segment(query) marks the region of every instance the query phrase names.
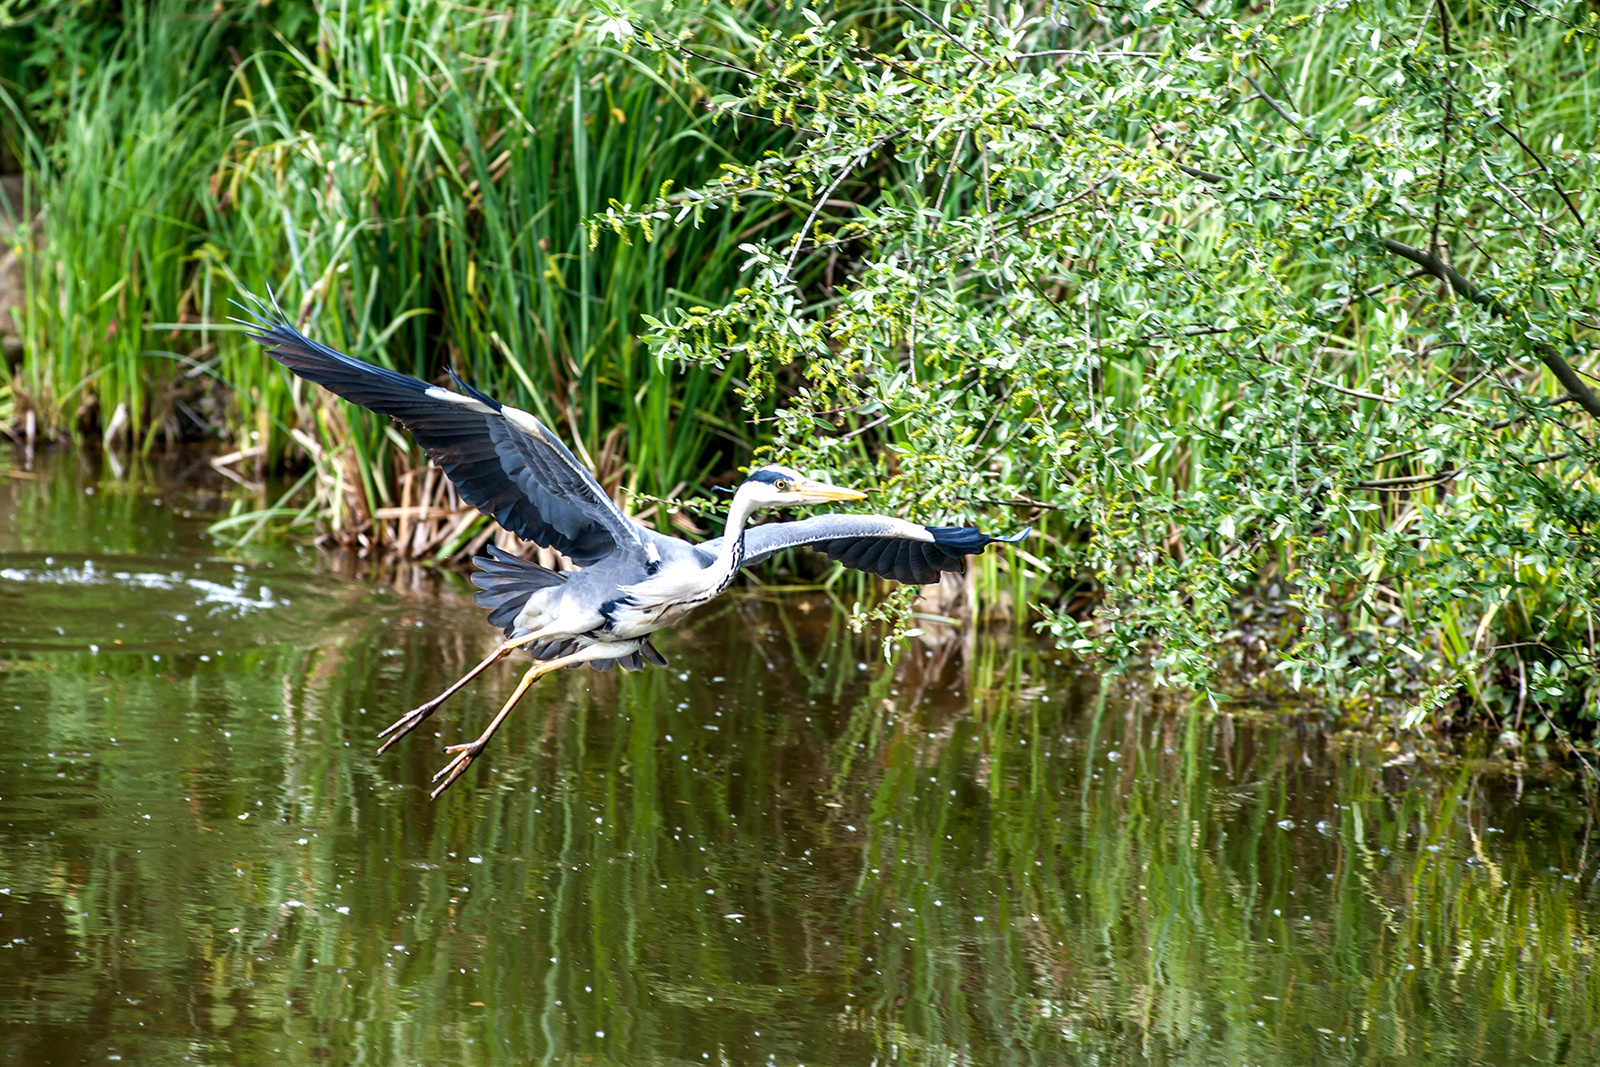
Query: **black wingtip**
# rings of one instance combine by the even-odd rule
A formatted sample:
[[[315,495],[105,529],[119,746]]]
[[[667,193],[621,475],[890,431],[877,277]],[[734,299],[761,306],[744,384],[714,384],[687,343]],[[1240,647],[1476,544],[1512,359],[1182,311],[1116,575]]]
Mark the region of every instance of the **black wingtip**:
[[[398,372],[352,357],[308,338],[288,320],[274,298],[269,309],[267,302],[246,290],[240,294],[257,303],[255,308],[233,301],[251,320],[232,319],[253,330],[246,335],[262,346],[268,356],[300,377],[321,385],[343,398],[381,414],[399,415],[396,405],[397,398],[428,392],[429,384]]]
[[[931,526],[926,528],[933,538],[935,543],[945,549],[963,554],[973,554],[981,551],[988,544],[997,539],[975,527]]]
[[[976,527],[926,527],[936,544],[948,552],[969,555],[980,553],[990,543],[1002,543],[1015,544],[1026,538],[1032,531],[1031,525],[1010,536],[991,535]]]
[[[228,316],[228,320],[247,328],[247,337],[270,350],[288,340],[309,343],[289,321],[279,304],[275,293],[268,286],[266,299],[248,290],[240,289],[237,294],[250,303],[231,297],[229,302],[247,317]]]
[[[279,326],[288,326],[289,322],[270,286],[267,290],[268,298],[264,299],[250,290],[240,289],[237,295],[245,299],[230,298],[228,302],[248,316],[247,320],[230,316],[230,321],[258,329],[269,330]]]
[[[502,404],[498,401],[477,389],[465,381],[453,368],[447,366],[446,370],[451,380],[462,393],[488,406],[496,412],[502,411]]]

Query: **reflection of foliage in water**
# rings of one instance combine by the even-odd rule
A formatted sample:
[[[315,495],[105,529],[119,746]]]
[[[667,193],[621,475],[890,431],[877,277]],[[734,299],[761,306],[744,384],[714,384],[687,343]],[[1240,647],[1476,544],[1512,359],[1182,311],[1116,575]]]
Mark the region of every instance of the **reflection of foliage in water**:
[[[32,653],[0,671],[0,718],[12,740],[0,755],[0,942],[4,973],[5,1060],[42,1063],[47,1049],[115,1050],[136,1061],[504,1063],[588,1055],[604,1061],[1025,1062],[1100,1057],[1111,1062],[1510,1062],[1592,1054],[1597,1021],[1590,908],[1572,878],[1591,878],[1582,809],[1556,787],[1514,785],[1461,770],[1384,769],[1371,752],[1331,750],[1316,732],[1162,715],[1139,690],[1113,691],[1002,635],[915,646],[888,670],[826,604],[738,602],[673,641],[671,668],[630,676],[566,673],[532,696],[479,775],[438,806],[424,798],[437,747],[418,742],[381,761],[370,755],[373,729],[479,655],[488,637],[464,596],[452,592],[328,626],[319,648],[288,641],[211,657]],[[511,683],[510,672],[458,701],[438,730],[451,738],[470,729]]]

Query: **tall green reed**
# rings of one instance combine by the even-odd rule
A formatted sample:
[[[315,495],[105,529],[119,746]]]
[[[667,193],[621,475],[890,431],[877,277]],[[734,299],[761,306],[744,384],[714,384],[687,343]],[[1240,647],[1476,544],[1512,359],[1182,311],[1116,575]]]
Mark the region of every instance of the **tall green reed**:
[[[332,4],[286,28],[257,26],[241,54],[242,15],[230,9],[209,20],[162,2],[130,9],[110,52],[87,65],[49,142],[34,141],[29,174],[45,205],[43,234],[30,257],[25,392],[49,431],[66,432],[80,419],[91,434],[123,408],[140,447],[183,432],[173,407],[209,375],[230,387],[238,405],[217,411],[210,431],[232,437],[258,471],[311,454],[321,509],[335,528],[360,532],[376,510],[400,503],[399,478],[415,473],[416,452],[381,419],[336,407],[288,378],[226,324],[232,298],[271,290],[302,329],[351,353],[431,380],[446,364],[560,428],[607,481],[637,495],[669,495],[731,466],[750,450],[733,394],[739,368],[678,370],[662,365],[633,339],[643,313],[726,298],[739,273],[741,233],[726,226],[685,232],[661,243],[591,249],[581,221],[599,205],[705,179],[728,159],[753,157],[776,142],[773,134],[711,124],[700,103],[708,87],[646,66],[600,35],[586,5],[526,3],[491,15],[442,4],[399,4],[376,10]],[[708,12],[735,46],[745,31],[732,8]],[[776,203],[740,225],[763,227],[782,216]],[[478,531],[467,525],[435,549],[450,552]]]
[[[166,350],[172,335],[152,333],[148,324],[191,316],[197,272],[195,258],[202,236],[194,210],[194,186],[203,187],[223,135],[214,122],[214,67],[227,60],[222,51],[227,21],[164,17],[178,12],[132,5],[123,30],[92,55],[65,55],[73,64],[61,81],[60,124],[51,132],[20,128],[30,202],[41,208],[36,220],[21,220],[18,244],[25,257],[22,317],[25,357],[16,383],[24,402],[35,410],[47,432],[83,424],[96,432],[122,408],[138,448],[148,448],[163,418],[150,419],[150,411],[170,413],[174,361],[195,364],[207,356],[209,337],[182,353]],[[21,104],[7,93],[7,108],[18,117]]]

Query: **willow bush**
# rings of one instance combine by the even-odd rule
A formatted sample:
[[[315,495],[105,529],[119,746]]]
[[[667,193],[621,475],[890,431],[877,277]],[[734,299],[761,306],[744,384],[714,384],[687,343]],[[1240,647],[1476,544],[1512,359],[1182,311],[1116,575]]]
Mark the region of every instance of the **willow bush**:
[[[1409,723],[1470,708],[1511,731],[1589,730],[1600,711],[1593,604],[1597,603],[1595,395],[1584,370],[1600,321],[1597,250],[1595,17],[1581,4],[1440,2],[1180,6],[896,7],[900,21],[873,37],[815,7],[799,32],[768,34],[738,65],[741,82],[711,101],[724,122],[762,118],[789,135],[783,152],[688,191],[614,206],[592,226],[598,247],[715,224],[777,197],[810,205],[794,240],[748,240],[749,283],[730,301],[661,314],[650,337],[660,355],[700,366],[749,365],[748,405],[776,404],[774,453],[882,486],[879,505],[927,520],[1038,525],[1022,561],[1049,578],[1034,587],[1045,625],[1063,644],[1124,666],[1147,654],[1158,678],[1219,696],[1217,642],[1230,637],[1290,685],[1319,687],[1357,714],[1396,696]],[[636,50],[684,77],[708,54],[699,40],[618,10]],[[798,280],[821,266],[831,275],[825,292]]]

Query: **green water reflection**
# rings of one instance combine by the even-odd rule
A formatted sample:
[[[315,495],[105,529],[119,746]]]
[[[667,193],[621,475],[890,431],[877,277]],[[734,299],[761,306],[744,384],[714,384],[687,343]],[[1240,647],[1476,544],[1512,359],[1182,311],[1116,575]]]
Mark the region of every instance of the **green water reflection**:
[[[1136,683],[1108,687],[1016,634],[930,637],[889,665],[818,596],[734,600],[660,643],[672,666],[635,675],[565,672],[538,686],[487,759],[438,805],[426,800],[440,742],[426,733],[378,760],[373,731],[477,660],[492,638],[458,577],[357,581],[312,554],[264,550],[234,559],[204,545],[173,489],[124,489],[63,463],[0,489],[0,1055],[6,1063],[530,1063],[1591,1063],[1600,1058],[1590,817],[1578,787],[1556,774],[1522,780],[1475,765],[1400,765],[1372,746],[1332,743],[1318,724],[1193,718],[1162,711]],[[437,731],[450,741],[473,731],[516,677],[510,666],[448,708]]]

